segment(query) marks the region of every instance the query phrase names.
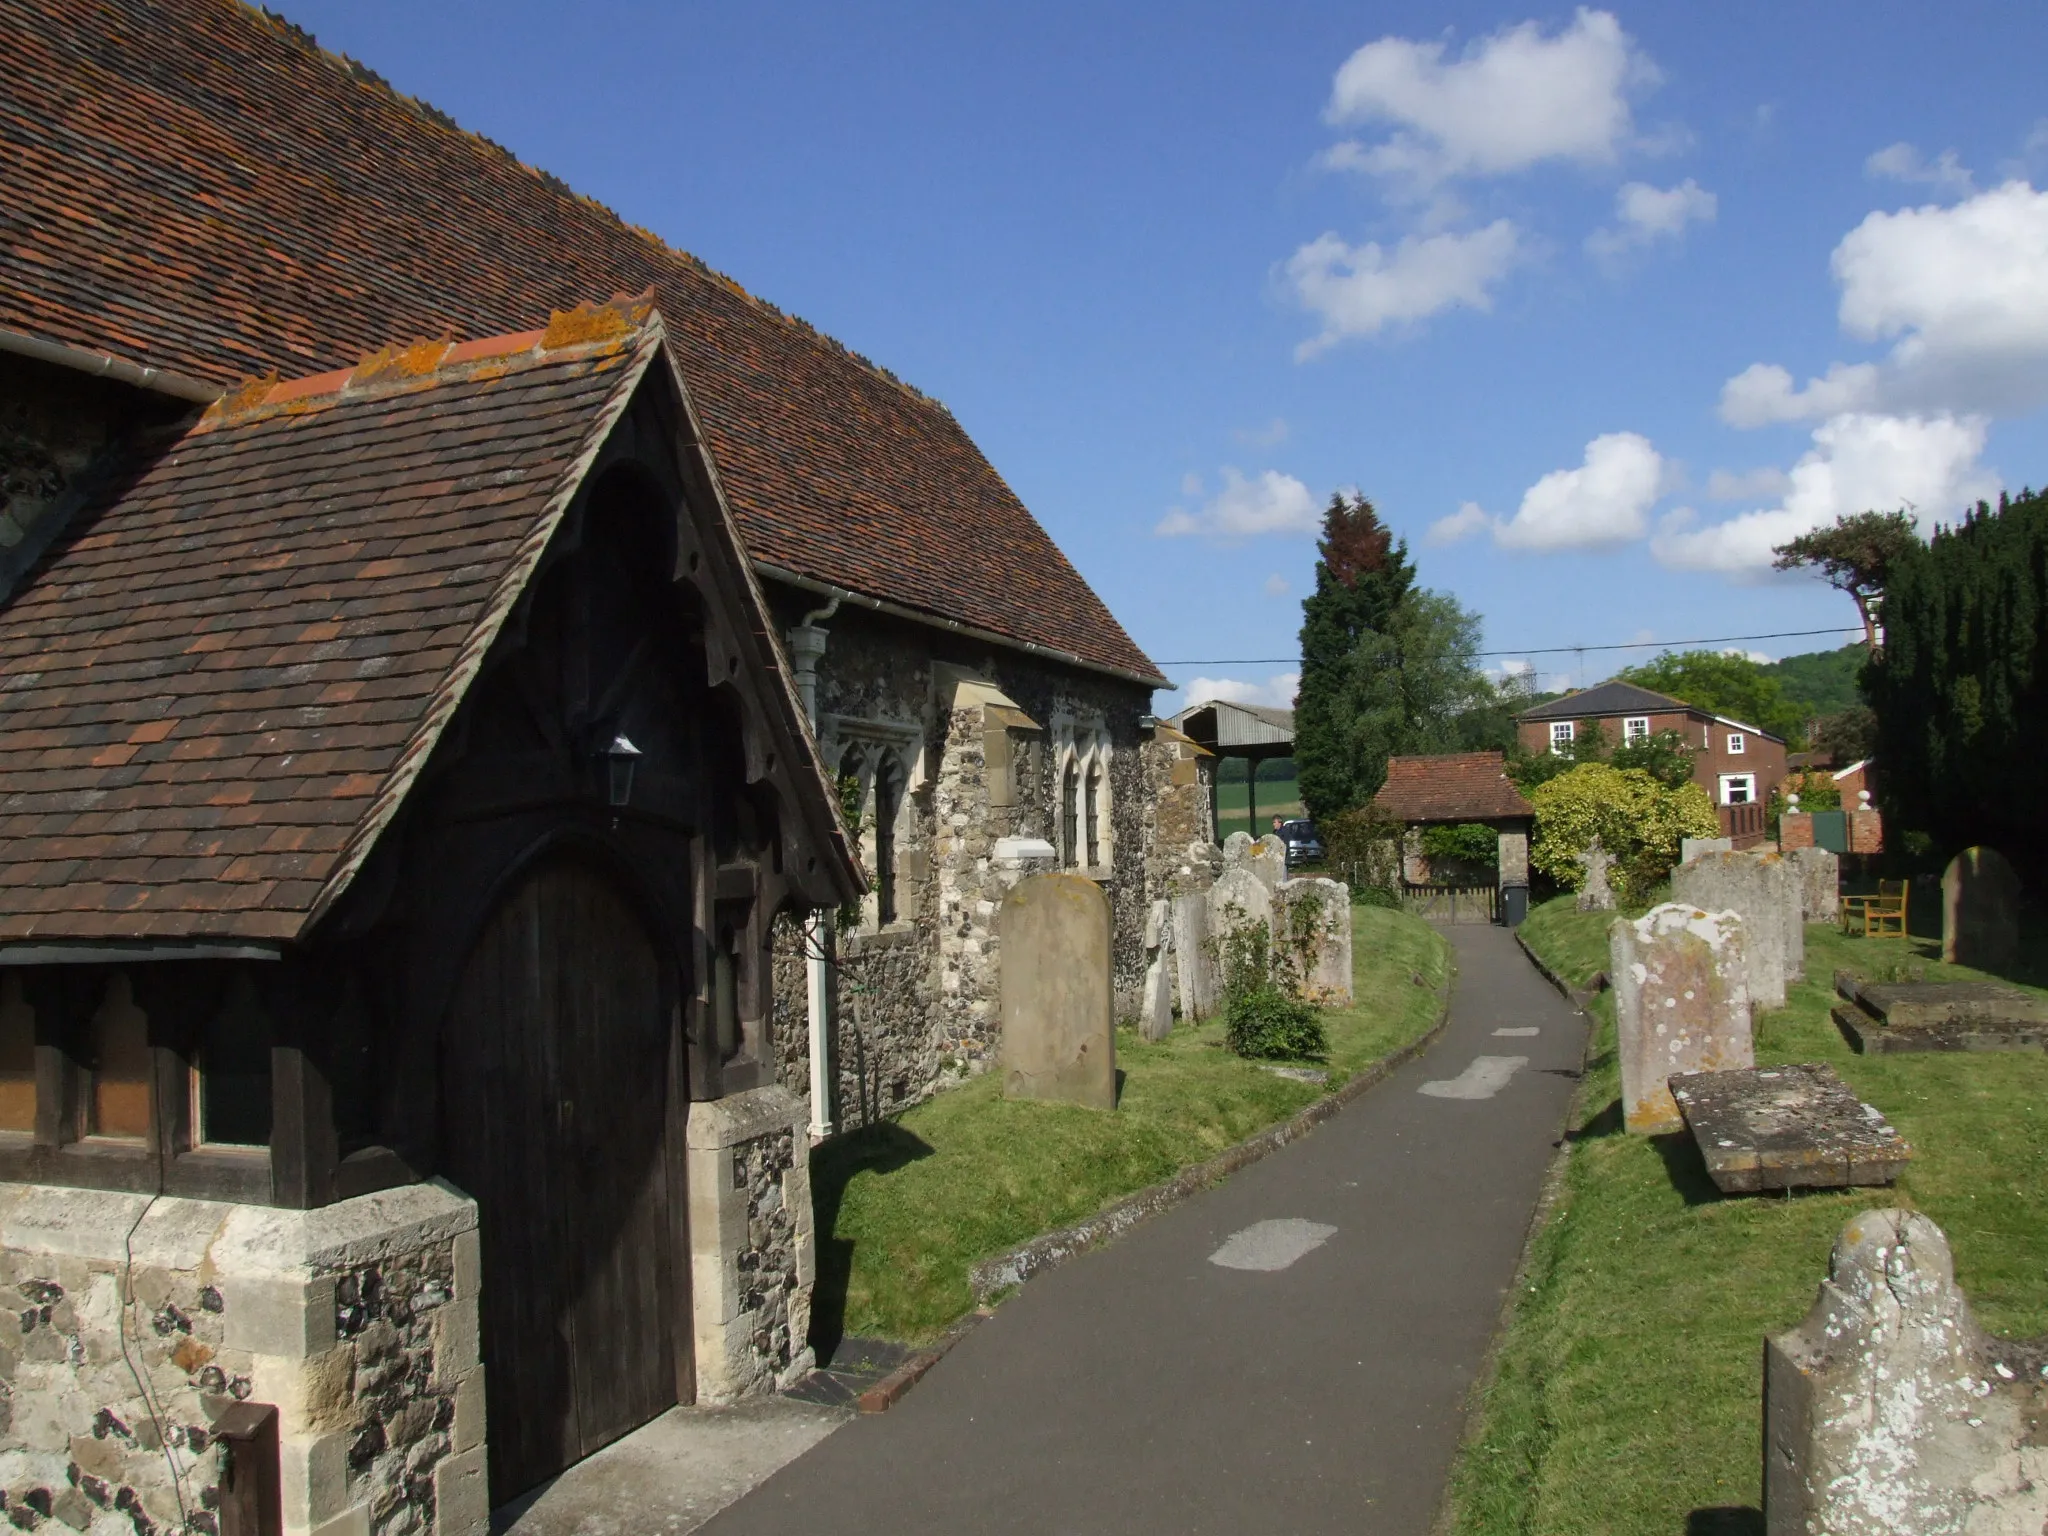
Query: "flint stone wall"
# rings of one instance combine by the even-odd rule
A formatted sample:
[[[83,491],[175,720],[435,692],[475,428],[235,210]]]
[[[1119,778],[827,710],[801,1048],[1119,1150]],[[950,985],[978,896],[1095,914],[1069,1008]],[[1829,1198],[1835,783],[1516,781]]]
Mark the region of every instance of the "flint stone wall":
[[[215,1532],[224,1453],[212,1427],[225,1407],[245,1399],[279,1408],[283,1514],[289,1530],[325,1536],[480,1536],[488,1525],[483,1378],[478,1352],[480,1263],[474,1203],[442,1184],[411,1185],[307,1211],[8,1182],[0,1185],[0,1290],[20,1304],[21,1325],[1,1333],[0,1483],[13,1524],[34,1527],[43,1511],[68,1528],[101,1533]],[[140,1395],[122,1353],[124,1241],[133,1232],[126,1342],[159,1410]]]
[[[1749,1000],[1757,1007],[1769,1009],[1784,1007],[1789,982],[1804,976],[1804,932],[1801,884],[1792,866],[1777,854],[1718,852],[1705,854],[1672,872],[1672,901],[1714,911],[1733,911],[1743,918]]]
[[[1979,1329],[1957,1284],[1948,1243],[1937,1225],[1915,1212],[1878,1209],[1847,1223],[1834,1246],[1827,1278],[1803,1324],[1765,1342],[1764,1507],[1767,1536],[2033,1536],[2048,1525],[2048,1341],[2018,1343],[1991,1338]]]
[[[2009,862],[1993,848],[1975,846],[1954,856],[1943,875],[1943,960],[1993,972],[2009,969],[2018,958],[2018,919],[2022,888]]]
[[[1691,906],[1667,902],[1637,920],[1617,919],[1610,927],[1610,975],[1616,998],[1617,1037],[1625,1128],[1633,1134],[1659,1135],[1683,1130],[1684,1122],[1667,1082],[1673,1075],[1751,1067],[1754,1061],[1745,959],[1746,923],[1733,912],[1705,912]]]

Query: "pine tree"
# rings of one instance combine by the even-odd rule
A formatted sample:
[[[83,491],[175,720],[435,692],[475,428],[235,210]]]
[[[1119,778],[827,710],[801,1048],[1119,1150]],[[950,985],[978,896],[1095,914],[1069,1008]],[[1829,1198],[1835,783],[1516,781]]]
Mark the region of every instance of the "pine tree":
[[[1325,819],[1363,804],[1380,788],[1395,734],[1381,711],[1371,707],[1374,685],[1392,664],[1389,647],[1396,613],[1413,588],[1415,572],[1404,541],[1396,542],[1366,497],[1338,492],[1326,508],[1313,594],[1303,600],[1302,669],[1295,710],[1295,757],[1304,804],[1312,818]]]

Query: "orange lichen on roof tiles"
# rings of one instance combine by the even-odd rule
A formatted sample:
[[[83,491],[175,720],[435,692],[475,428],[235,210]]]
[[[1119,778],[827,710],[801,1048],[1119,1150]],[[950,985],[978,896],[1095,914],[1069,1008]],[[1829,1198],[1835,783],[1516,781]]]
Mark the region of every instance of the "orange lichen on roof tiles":
[[[353,384],[360,385],[381,381],[417,378],[432,374],[444,361],[452,345],[452,337],[445,335],[437,339],[422,339],[408,345],[383,347],[366,355],[353,371]]]
[[[604,304],[583,303],[570,310],[553,312],[540,341],[541,350],[548,351],[621,340],[642,326],[653,309],[654,299],[651,288],[637,295],[616,294]]]

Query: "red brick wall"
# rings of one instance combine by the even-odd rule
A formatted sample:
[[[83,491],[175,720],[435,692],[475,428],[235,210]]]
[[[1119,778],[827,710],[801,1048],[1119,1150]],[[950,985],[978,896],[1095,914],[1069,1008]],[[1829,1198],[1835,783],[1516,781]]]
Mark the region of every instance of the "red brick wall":
[[[1764,802],[1785,777],[1787,749],[1783,743],[1751,732],[1733,732],[1729,726],[1694,713],[1652,713],[1649,718],[1652,735],[1668,729],[1677,730],[1695,751],[1694,778],[1717,805],[1721,803],[1719,776],[1730,773],[1755,774],[1757,802]],[[1518,739],[1526,751],[1540,752],[1549,750],[1551,721],[1518,722]],[[1627,715],[1597,717],[1610,746],[1620,745]],[[1744,737],[1744,751],[1738,755],[1727,750],[1731,733]],[[1574,722],[1582,735],[1585,721]]]

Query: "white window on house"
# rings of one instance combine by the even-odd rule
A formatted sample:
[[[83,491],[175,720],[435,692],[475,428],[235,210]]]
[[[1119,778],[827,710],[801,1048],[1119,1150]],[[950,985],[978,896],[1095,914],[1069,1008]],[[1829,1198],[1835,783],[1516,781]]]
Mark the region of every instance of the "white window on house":
[[[1727,737],[1727,752],[1731,755],[1743,755],[1746,749],[1745,736],[1741,733],[1731,733]]]
[[[1575,739],[1575,723],[1571,721],[1557,721],[1550,724],[1550,747],[1552,752],[1561,752],[1570,747]]]
[[[1720,793],[1720,803],[1724,805],[1741,805],[1753,803],[1756,798],[1756,775],[1746,774],[1724,774],[1719,776]]]
[[[1649,717],[1630,717],[1624,719],[1623,730],[1623,741],[1625,745],[1648,740],[1651,735]]]

